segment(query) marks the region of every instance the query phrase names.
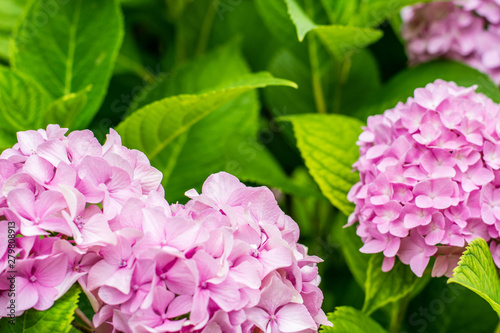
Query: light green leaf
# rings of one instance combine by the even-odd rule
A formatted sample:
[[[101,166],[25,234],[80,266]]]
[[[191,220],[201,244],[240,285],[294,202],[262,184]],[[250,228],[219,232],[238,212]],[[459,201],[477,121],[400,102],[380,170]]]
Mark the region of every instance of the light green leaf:
[[[498,275],[498,269],[495,264],[491,255],[488,245],[484,239],[480,238],[475,238],[467,247],[467,249],[461,257],[458,265],[454,270],[453,277],[448,280],[448,283],[457,283],[471,290],[486,300],[497,313],[500,317],[500,281]]]
[[[374,96],[366,102],[365,106],[361,108],[356,112],[356,116],[361,119],[365,119],[371,115],[383,113],[384,111],[395,107],[398,102],[405,102],[409,97],[413,96],[416,89],[434,81],[438,79],[449,81],[453,81],[459,85],[466,87],[478,85],[477,92],[481,92],[492,99],[496,102],[500,102],[500,92],[498,88],[491,80],[488,76],[474,69],[463,64],[451,61],[442,60],[424,64],[401,72],[392,79]]]
[[[41,127],[43,119],[43,112],[47,107],[50,102],[50,98],[46,92],[33,80],[29,77],[21,73],[7,69],[0,68],[0,147],[3,149],[10,147],[17,141],[16,136],[17,131],[27,130]]]
[[[322,115],[312,114],[310,115],[300,115],[283,117],[282,119],[292,123],[297,141],[297,145],[311,174],[319,186],[324,195],[339,209],[346,215],[351,214],[354,208],[353,204],[347,200],[347,193],[354,184],[360,180],[357,173],[352,172],[352,165],[359,158],[359,151],[356,142],[361,131],[362,123],[358,120],[347,116],[339,115]]]
[[[317,27],[317,26],[304,12],[301,7],[297,4],[295,0],[285,0],[288,8],[288,12],[290,16],[296,27],[297,31],[298,39],[302,42],[306,34],[311,30]]]
[[[384,273],[381,269],[384,255],[373,255],[370,259],[367,270],[365,286],[365,300],[363,308],[363,312],[370,314],[376,310],[390,303],[395,302],[410,294],[418,286],[421,281],[428,282],[428,278],[418,278],[411,270],[409,266],[397,261],[391,271]]]
[[[121,12],[116,0],[74,0],[61,4],[57,2],[45,0],[35,0],[24,14],[23,18],[14,33],[14,38],[11,62],[14,68],[30,75],[38,82],[43,82],[45,88],[54,100],[73,93],[78,93],[91,85],[92,89],[85,107],[76,117],[73,128],[83,128],[88,125],[97,111],[106,91],[117,54],[121,43],[123,33]],[[46,18],[46,24],[37,23],[40,18]]]
[[[58,300],[54,304],[52,307],[45,311],[39,311],[32,309],[25,311],[23,315],[15,318],[15,325],[13,325],[8,322],[8,318],[2,318],[0,321],[0,332],[5,333],[37,333],[41,332],[62,333],[69,333],[72,327],[71,324],[74,318],[74,311],[76,310],[80,291],[80,287],[73,286]]]
[[[320,332],[324,333],[386,333],[386,331],[375,321],[365,314],[349,306],[342,306],[337,308],[335,312],[327,314],[328,319],[333,323],[333,327],[329,327],[323,326]]]
[[[87,102],[88,96],[91,90],[91,86],[77,93],[71,93],[60,98],[52,102],[49,106],[44,113],[44,124],[58,124],[62,127],[71,127],[71,125],[74,121],[79,112],[84,108]]]

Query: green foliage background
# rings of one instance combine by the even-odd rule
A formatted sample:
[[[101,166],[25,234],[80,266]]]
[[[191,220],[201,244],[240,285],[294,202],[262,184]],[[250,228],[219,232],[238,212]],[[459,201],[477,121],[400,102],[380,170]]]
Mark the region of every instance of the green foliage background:
[[[16,143],[16,131],[40,128],[54,122],[73,130],[91,128],[101,141],[112,127],[119,132],[126,146],[142,150],[164,175],[163,182],[169,202],[185,202],[184,192],[193,187],[199,189],[204,179],[212,173],[224,170],[252,185],[265,185],[276,189],[280,205],[301,226],[301,241],[326,261],[319,266],[325,298],[323,308],[335,325],[324,332],[492,332],[498,321],[500,290],[497,272],[485,243],[478,240],[471,243],[453,279],[430,279],[428,271],[423,278],[416,278],[408,267],[398,263],[390,273],[381,273],[381,256],[360,254],[361,241],[353,228],[342,228],[353,208],[345,196],[358,177],[351,169],[358,156],[356,140],[368,116],[378,114],[411,96],[415,89],[439,78],[467,86],[477,84],[480,91],[499,103],[500,92],[487,76],[464,65],[444,60],[409,68],[397,27],[400,8],[418,1],[351,0],[0,0],[0,148],[5,149]],[[71,316],[77,306],[90,318],[93,313],[84,295],[72,288],[48,313],[28,312],[17,320],[24,328],[10,326],[5,319],[0,320],[0,332],[25,332],[32,331],[74,332],[82,323]]]

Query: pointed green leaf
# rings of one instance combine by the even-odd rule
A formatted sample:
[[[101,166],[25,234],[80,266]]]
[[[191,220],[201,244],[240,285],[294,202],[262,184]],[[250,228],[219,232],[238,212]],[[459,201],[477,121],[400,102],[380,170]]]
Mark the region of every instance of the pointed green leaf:
[[[27,130],[41,127],[43,119],[43,112],[50,103],[50,98],[46,92],[33,80],[29,77],[21,73],[7,69],[0,69],[0,147],[3,149],[10,147],[17,141],[16,136],[17,131]]]
[[[78,93],[91,85],[92,89],[85,107],[77,116],[73,125],[74,128],[82,128],[90,123],[104,97],[121,42],[123,33],[121,12],[117,0],[75,0],[62,2],[43,0],[34,0],[25,13],[14,33],[14,38],[11,63],[13,67],[33,77],[37,82],[41,82],[54,100],[73,93]],[[39,20],[45,20],[43,25]]]
[[[337,308],[335,312],[331,313],[328,313],[327,317],[333,325],[332,327],[323,326],[319,333],[387,333],[378,323],[362,312],[351,307],[347,306],[342,306]]]
[[[123,138],[125,144],[130,147],[140,149],[154,162],[159,162],[163,165],[168,164],[157,160],[162,158],[162,154],[169,146],[174,140],[186,134],[192,126],[221,106],[243,94],[256,88],[272,85],[286,85],[294,88],[295,84],[289,81],[273,78],[270,74],[262,73],[246,75],[220,89],[195,95],[180,95],[169,97],[146,106],[125,119],[117,128]],[[177,144],[175,149],[183,148]]]
[[[303,40],[305,36],[309,31],[313,31],[318,35],[320,39],[333,55],[338,59],[342,60],[350,55],[354,51],[359,51],[381,38],[383,34],[382,31],[375,29],[351,26],[335,25],[316,25],[304,12],[301,7],[297,4],[295,0],[284,0],[287,4],[288,12],[296,28],[299,41]]]
[[[332,203],[346,215],[351,214],[355,206],[347,200],[347,193],[354,184],[359,181],[359,174],[352,172],[352,165],[359,158],[359,152],[356,142],[361,132],[362,123],[358,120],[347,116],[339,115],[323,115],[311,114],[282,117],[283,120],[290,121],[293,125],[298,147],[312,176],[318,184],[322,192]]]
[[[376,310],[390,303],[397,301],[410,294],[419,284],[428,282],[428,276],[419,279],[411,270],[409,266],[397,261],[391,271],[384,273],[381,269],[384,255],[373,255],[370,259],[367,270],[365,286],[365,300],[363,308],[363,312],[370,314]]]
[[[467,247],[460,260],[458,265],[454,270],[453,277],[448,280],[448,283],[457,283],[471,290],[486,300],[497,313],[500,317],[500,281],[498,275],[498,269],[495,264],[491,255],[488,245],[484,239],[480,238],[475,238]]]
[[[295,0],[285,0],[288,8],[288,12],[291,18],[294,23],[296,28],[299,41],[302,41],[307,33],[311,30],[317,27],[317,26],[304,12],[301,7],[297,4]]]
[[[71,323],[74,318],[74,313],[77,307],[79,295],[81,290],[75,285],[66,292],[60,299],[56,301],[52,307],[45,311],[39,311],[32,309],[25,311],[22,316],[16,317],[14,326],[8,322],[9,317],[0,319],[0,332],[5,333],[37,333],[41,332],[62,333],[69,333],[72,327]]]

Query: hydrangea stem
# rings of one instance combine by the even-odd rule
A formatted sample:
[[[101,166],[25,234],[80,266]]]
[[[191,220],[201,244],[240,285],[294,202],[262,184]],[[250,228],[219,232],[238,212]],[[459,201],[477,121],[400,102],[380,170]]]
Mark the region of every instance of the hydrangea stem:
[[[410,298],[411,297],[407,296],[399,301],[392,303],[391,319],[390,324],[389,332],[392,333],[397,333],[401,332],[401,328],[410,299]]]

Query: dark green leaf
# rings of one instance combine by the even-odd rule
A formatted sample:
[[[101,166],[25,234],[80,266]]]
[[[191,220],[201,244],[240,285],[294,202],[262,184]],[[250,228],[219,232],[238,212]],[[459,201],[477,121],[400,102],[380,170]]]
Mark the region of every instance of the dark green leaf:
[[[363,311],[369,314],[382,307],[390,303],[395,302],[410,294],[424,278],[418,278],[411,270],[409,266],[397,261],[391,271],[384,273],[381,269],[384,255],[375,255],[370,258],[367,270],[365,286],[365,299]]]

